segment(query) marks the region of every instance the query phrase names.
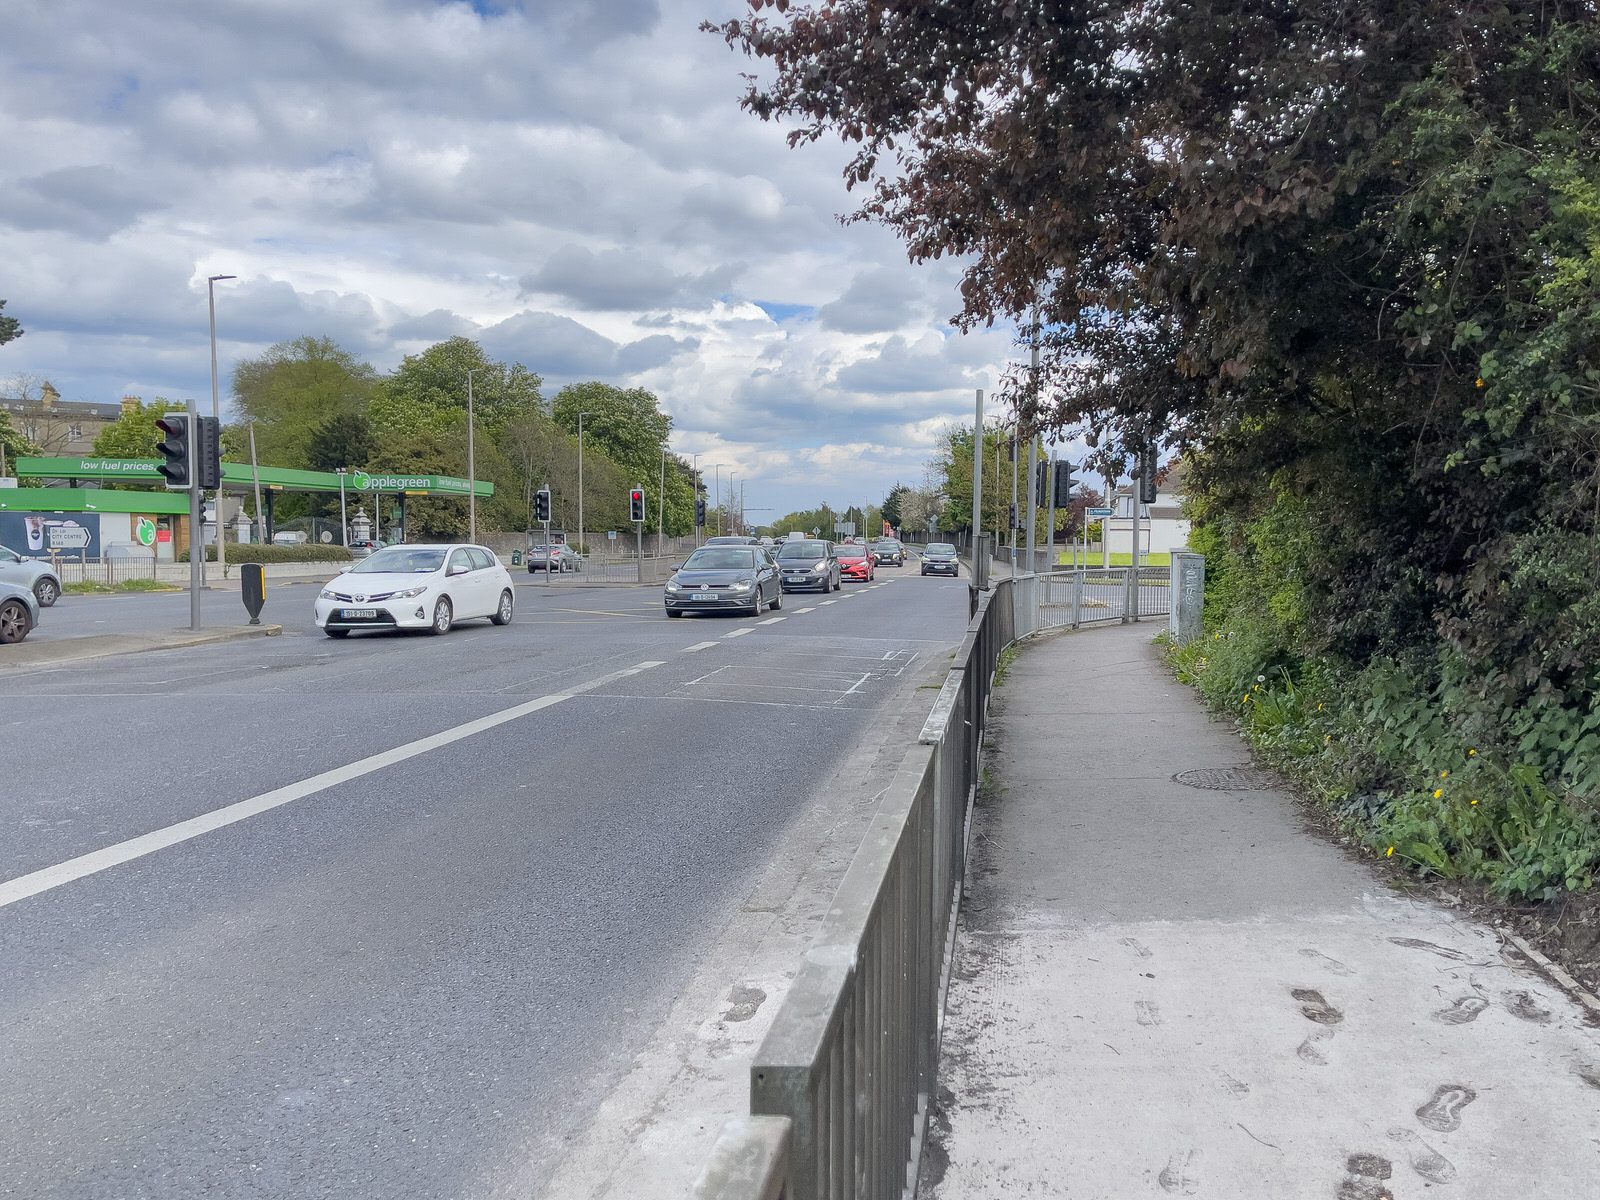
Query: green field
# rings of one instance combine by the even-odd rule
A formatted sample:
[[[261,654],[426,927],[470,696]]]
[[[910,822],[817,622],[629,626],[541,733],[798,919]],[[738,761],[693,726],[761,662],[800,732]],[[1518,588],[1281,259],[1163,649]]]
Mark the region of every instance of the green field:
[[[1086,565],[1093,568],[1106,565],[1104,555],[1098,551],[1091,551],[1087,564],[1080,561],[1075,565],[1071,551],[1058,551],[1056,561],[1058,566]],[[1153,552],[1145,556],[1145,561],[1143,565],[1165,567],[1170,565],[1170,552]],[[1127,552],[1112,552],[1109,565],[1113,567],[1126,567],[1131,565],[1131,554]],[[1080,551],[1078,558],[1083,559]]]

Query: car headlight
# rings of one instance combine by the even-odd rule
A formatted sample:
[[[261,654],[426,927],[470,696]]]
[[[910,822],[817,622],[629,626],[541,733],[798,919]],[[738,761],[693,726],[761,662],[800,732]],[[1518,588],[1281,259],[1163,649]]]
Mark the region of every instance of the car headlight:
[[[409,599],[422,595],[427,589],[427,585],[398,591],[392,594],[393,599]]]
[[[752,581],[746,580],[742,580],[732,584],[732,590],[737,591],[744,592],[752,590],[754,585]]]
[[[320,594],[319,598],[325,600],[332,600],[336,598],[335,593],[331,590],[322,590]]]
[[[674,581],[669,581],[666,585],[665,589],[668,593],[675,594],[679,594],[684,590],[681,585]]]
[[[823,560],[816,563],[811,569],[813,573],[820,572],[826,570],[828,565],[827,561]]]

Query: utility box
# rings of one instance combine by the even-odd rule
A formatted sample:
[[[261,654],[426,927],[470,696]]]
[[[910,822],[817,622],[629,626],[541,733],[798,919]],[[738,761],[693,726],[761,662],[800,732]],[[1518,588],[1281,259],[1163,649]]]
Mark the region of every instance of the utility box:
[[[1179,551],[1171,555],[1169,589],[1169,632],[1180,645],[1203,634],[1203,610],[1205,571],[1204,555]]]

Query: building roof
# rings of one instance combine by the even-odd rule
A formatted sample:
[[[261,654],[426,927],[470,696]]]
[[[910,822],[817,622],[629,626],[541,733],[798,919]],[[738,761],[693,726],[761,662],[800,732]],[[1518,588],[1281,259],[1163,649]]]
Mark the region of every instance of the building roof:
[[[113,421],[120,417],[122,411],[120,403],[101,403],[58,400],[46,407],[37,400],[17,397],[0,397],[0,407],[10,412],[20,414],[48,414],[65,418],[76,417]]]

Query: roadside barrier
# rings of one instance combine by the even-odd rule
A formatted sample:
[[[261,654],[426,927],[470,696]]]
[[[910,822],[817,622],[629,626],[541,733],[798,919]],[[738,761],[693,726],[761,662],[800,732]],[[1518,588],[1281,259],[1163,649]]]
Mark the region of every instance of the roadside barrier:
[[[935,1083],[944,1004],[965,866],[968,831],[994,674],[1000,651],[1017,636],[1014,581],[1004,580],[977,596],[975,612],[916,745],[907,752],[753,1061],[749,1114],[725,1125],[695,1189],[700,1200],[892,1200],[914,1191]]]

